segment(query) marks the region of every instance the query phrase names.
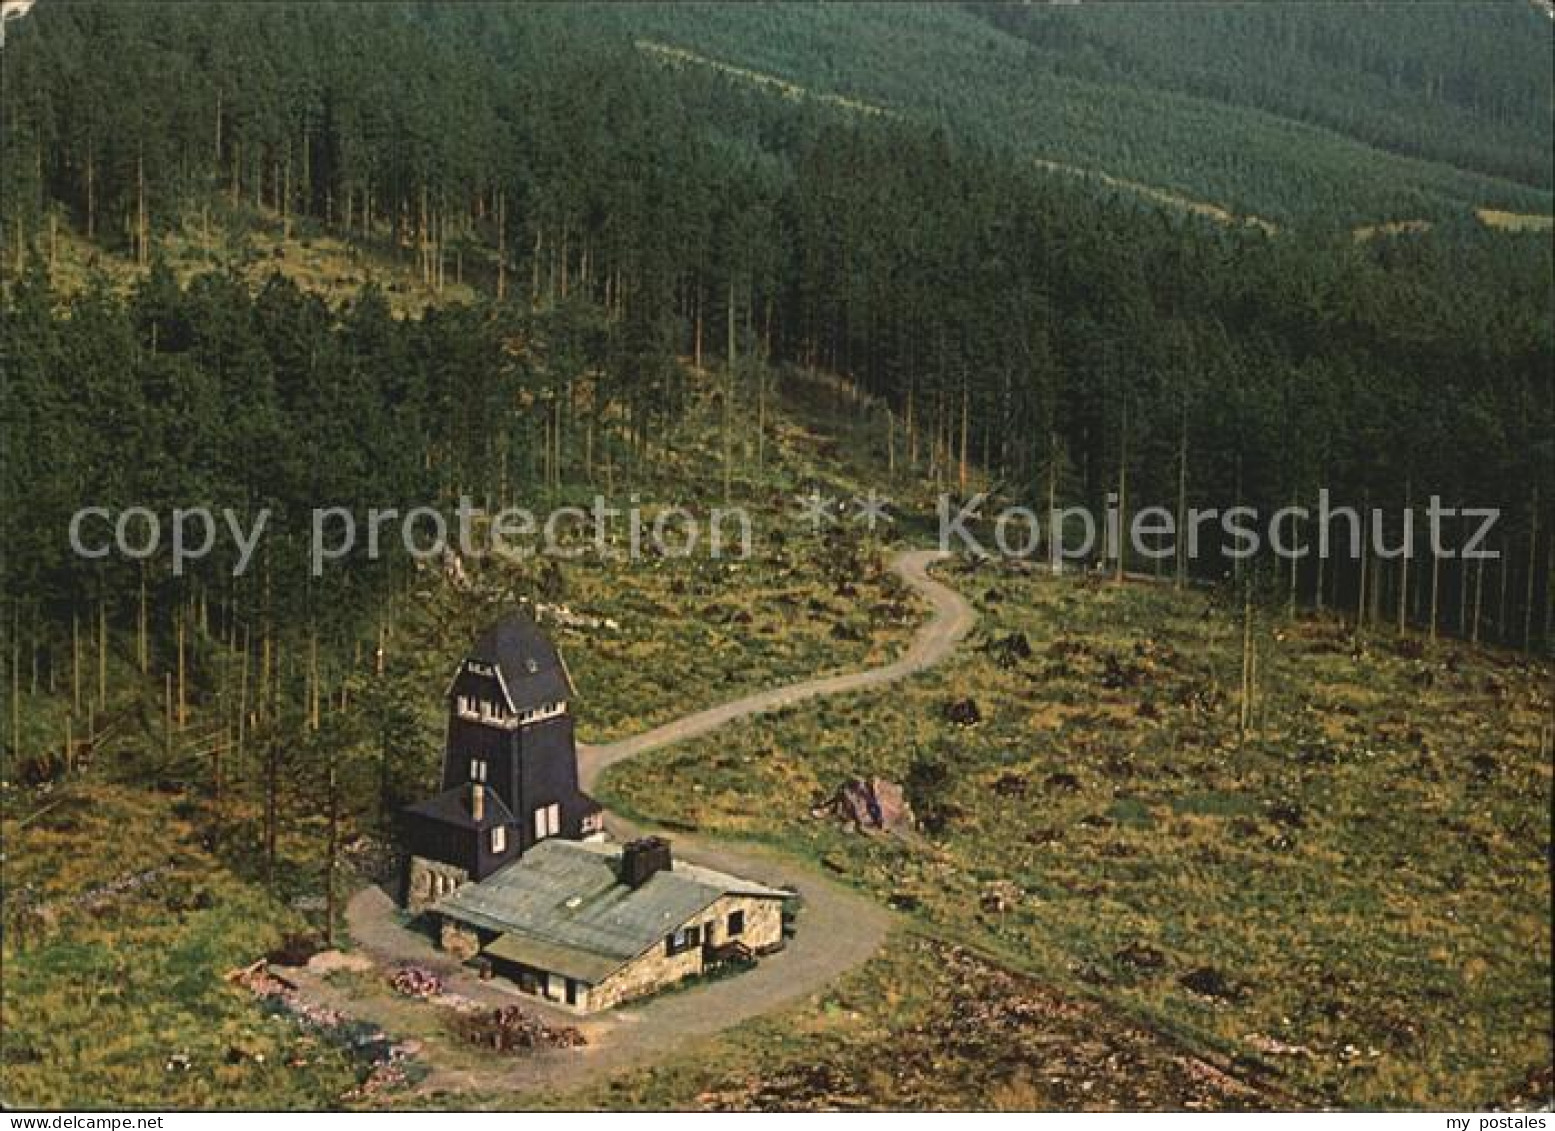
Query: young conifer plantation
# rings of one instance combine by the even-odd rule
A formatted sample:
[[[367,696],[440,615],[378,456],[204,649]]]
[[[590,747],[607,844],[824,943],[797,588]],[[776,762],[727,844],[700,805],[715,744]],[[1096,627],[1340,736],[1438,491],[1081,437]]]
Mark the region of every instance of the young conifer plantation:
[[[5,24],[0,57],[0,590],[4,956],[0,1102],[29,1107],[1507,1108],[1550,1103],[1548,874],[1555,586],[1555,274],[1549,13],[1536,2],[1400,6],[618,5],[40,2]],[[394,989],[361,932],[360,893],[393,871],[399,809],[437,784],[447,678],[479,631],[515,602],[542,604],[566,657],[583,741],[612,741],[764,688],[891,663],[941,609],[889,568],[898,551],[934,544],[937,499],[956,511],[976,496],[983,543],[999,508],[1026,507],[1045,527],[1020,558],[959,552],[935,571],[977,618],[944,660],[889,690],[748,720],[610,771],[590,787],[612,812],[694,842],[757,842],[827,894],[791,914],[796,940],[846,898],[881,938],[800,995],[666,1041],[649,1068],[625,1053],[542,1091],[461,1021]],[[750,563],[572,557],[501,565],[411,554],[395,525],[317,568],[316,510],[586,506],[595,495],[625,505],[749,508],[759,549]],[[1314,540],[1320,504],[1359,512],[1358,554],[1238,557],[1216,536],[1199,552],[1092,554],[1051,575],[1053,509],[1155,511],[1184,528],[1193,509],[1309,510],[1290,530]],[[847,781],[899,782],[917,825],[900,839],[839,829],[827,806]],[[367,956],[270,998],[224,976],[291,948]],[[869,499],[893,499],[893,524],[795,520],[796,498]],[[179,558],[167,519],[197,506],[218,516],[208,554]],[[74,515],[100,544],[116,530],[143,554],[73,549]],[[682,991],[738,996],[739,977]],[[581,1040],[629,1042],[600,1021]],[[1432,533],[1429,501],[1458,512]]]

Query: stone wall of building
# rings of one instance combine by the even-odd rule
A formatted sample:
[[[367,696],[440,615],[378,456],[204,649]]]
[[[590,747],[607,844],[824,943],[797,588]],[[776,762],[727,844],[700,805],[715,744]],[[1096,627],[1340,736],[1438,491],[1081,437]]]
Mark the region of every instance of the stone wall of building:
[[[781,900],[726,895],[685,925],[702,928],[702,944],[671,956],[662,941],[599,984],[588,988],[585,1008],[592,1012],[612,1007],[623,1002],[650,994],[701,972],[703,968],[703,944],[717,947],[733,940],[726,930],[731,912],[744,911],[745,926],[737,939],[754,952],[766,952],[778,945],[782,938]]]
[[[739,896],[726,896],[708,912],[712,930],[711,945],[720,946],[732,941],[739,941],[757,955],[772,950],[782,943],[782,900]],[[735,938],[727,934],[728,917],[734,910],[742,910],[746,916],[742,933]]]
[[[413,916],[419,914],[431,905],[470,880],[466,870],[444,863],[417,856],[411,856],[407,866],[405,904],[407,909]]]
[[[479,952],[481,944],[476,931],[444,918],[439,926],[439,947],[460,961],[467,961],[474,958]]]

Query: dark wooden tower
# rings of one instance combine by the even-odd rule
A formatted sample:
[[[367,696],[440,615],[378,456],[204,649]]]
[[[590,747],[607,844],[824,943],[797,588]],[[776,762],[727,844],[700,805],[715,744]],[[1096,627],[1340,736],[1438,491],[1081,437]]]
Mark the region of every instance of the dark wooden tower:
[[[514,612],[487,629],[458,668],[447,691],[448,715],[441,793],[406,810],[408,850],[413,854],[462,868],[477,881],[511,861],[538,841],[552,837],[580,839],[603,830],[601,809],[579,786],[573,719],[568,711],[573,689],[560,653],[527,615]]]

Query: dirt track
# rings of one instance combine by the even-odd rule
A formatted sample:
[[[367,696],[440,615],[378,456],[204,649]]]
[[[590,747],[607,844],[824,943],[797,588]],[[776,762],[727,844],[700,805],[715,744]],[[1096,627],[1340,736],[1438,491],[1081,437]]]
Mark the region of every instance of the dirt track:
[[[796,887],[804,901],[796,935],[787,948],[741,976],[658,997],[585,1021],[495,983],[481,983],[432,948],[427,939],[400,926],[392,900],[376,886],[357,893],[347,910],[350,933],[363,950],[383,962],[416,961],[439,968],[455,991],[483,1001],[523,1004],[553,1023],[579,1025],[590,1044],[581,1050],[553,1051],[522,1059],[436,1066],[424,1089],[462,1090],[476,1088],[515,1091],[577,1083],[600,1071],[662,1055],[687,1040],[717,1032],[816,991],[875,954],[889,930],[892,914],[875,902],[793,860],[754,846],[734,846],[677,834],[674,848],[678,857],[776,885]],[[933,607],[931,619],[920,628],[906,653],[888,665],[765,690],[676,720],[635,737],[600,746],[579,745],[580,772],[586,789],[592,787],[607,766],[707,733],[731,722],[792,706],[809,699],[876,688],[924,670],[948,657],[975,623],[975,612],[959,594],[929,577],[926,569],[947,554],[917,549],[898,554],[891,567]],[[342,998],[329,1003],[390,1030],[404,1029],[405,1011],[428,1007],[398,1000],[353,1001]],[[606,827],[619,838],[637,831],[611,814]],[[309,989],[328,999],[337,996],[323,981]]]
[[[926,568],[947,555],[935,550],[903,551],[893,559],[892,568],[933,607],[933,616],[917,633],[906,654],[888,665],[789,685],[760,692],[680,718],[639,735],[602,746],[579,745],[580,772],[585,789],[591,789],[604,769],[615,763],[664,746],[697,737],[737,719],[785,708],[812,698],[842,694],[885,685],[924,670],[948,657],[975,622],[975,612],[959,594],[929,576]]]

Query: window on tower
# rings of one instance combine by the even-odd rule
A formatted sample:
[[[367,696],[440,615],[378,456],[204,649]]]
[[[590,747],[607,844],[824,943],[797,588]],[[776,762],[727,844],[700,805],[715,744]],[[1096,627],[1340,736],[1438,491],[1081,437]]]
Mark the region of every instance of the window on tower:
[[[535,837],[536,841],[557,835],[560,831],[560,807],[558,803],[554,803],[537,809],[533,813]]]

